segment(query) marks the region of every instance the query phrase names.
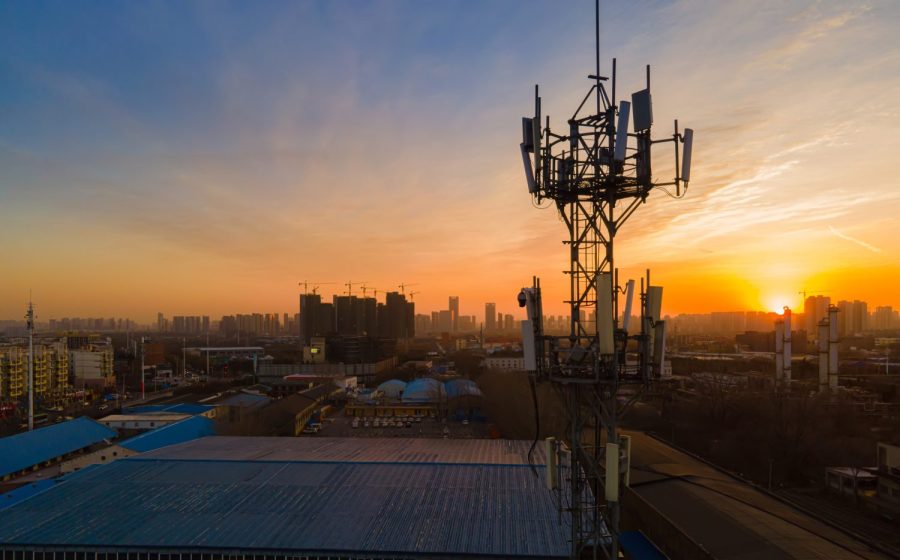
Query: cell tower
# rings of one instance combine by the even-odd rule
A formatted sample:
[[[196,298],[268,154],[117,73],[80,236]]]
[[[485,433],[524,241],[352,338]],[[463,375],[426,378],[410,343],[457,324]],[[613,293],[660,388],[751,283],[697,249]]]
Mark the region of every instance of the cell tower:
[[[561,134],[551,130],[549,117],[542,116],[539,89],[535,85],[535,114],[522,119],[521,151],[529,192],[538,204],[548,199],[555,206],[568,231],[570,297],[566,302],[571,306],[569,335],[551,337],[543,333],[539,279],[519,294],[519,304],[527,309],[527,319],[522,326],[526,368],[534,381],[551,383],[565,402],[568,426],[565,439],[569,447],[570,485],[566,496],[560,496],[560,507],[570,513],[572,558],[598,557],[618,558],[620,455],[620,442],[618,420],[626,407],[663,372],[665,325],[660,319],[662,288],[650,285],[649,271],[640,284],[640,324],[637,332],[629,331],[634,280],[620,287],[612,248],[619,229],[656,188],[677,199],[683,196],[689,182],[693,130],[680,131],[675,120],[673,134],[659,139],[651,139],[652,113],[649,64],[646,68],[646,88],[630,95],[630,101],[616,99],[616,59],[612,60],[611,78],[600,75],[599,38],[599,0],[595,15],[596,44],[594,73],[588,76],[592,85]],[[668,182],[657,182],[652,175],[652,147],[671,142],[675,176]],[[619,323],[619,295],[625,295],[623,322]],[[618,400],[627,392],[631,398],[623,405]],[[627,359],[630,351],[637,358],[631,366]],[[606,432],[606,444],[602,446],[601,433]]]

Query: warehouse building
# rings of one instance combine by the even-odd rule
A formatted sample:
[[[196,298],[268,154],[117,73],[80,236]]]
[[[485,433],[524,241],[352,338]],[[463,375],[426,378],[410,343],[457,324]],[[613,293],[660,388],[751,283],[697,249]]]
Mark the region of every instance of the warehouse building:
[[[211,437],[201,438],[75,473],[51,488],[21,500],[0,514],[0,559],[33,552],[56,553],[99,552],[116,559],[132,553],[151,560],[177,554],[203,554],[205,558],[243,558],[253,554],[267,558],[348,559],[439,558],[567,558],[570,526],[545,484],[543,458],[539,452],[534,455],[535,468],[528,463],[530,442],[501,440],[432,440],[424,439]]]
[[[78,454],[89,452],[96,446],[103,445],[117,436],[116,432],[86,417],[75,419],[0,439],[0,481],[4,482],[26,473],[64,461]]]

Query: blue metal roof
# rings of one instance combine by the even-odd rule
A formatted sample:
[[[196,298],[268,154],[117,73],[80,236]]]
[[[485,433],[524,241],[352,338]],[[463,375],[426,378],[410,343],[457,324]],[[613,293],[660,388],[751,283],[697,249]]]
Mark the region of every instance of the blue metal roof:
[[[8,508],[22,501],[41,493],[54,486],[57,482],[53,479],[43,479],[36,481],[30,482],[16,488],[0,495],[0,511]]]
[[[215,434],[214,422],[208,418],[201,416],[194,416],[175,423],[146,432],[119,443],[120,446],[137,452],[145,452]]]
[[[496,465],[158,460],[124,459],[99,467],[7,509],[0,518],[0,549],[33,546],[51,550],[72,547],[109,547],[113,550],[147,550],[164,548],[174,552],[202,551],[290,551],[301,554],[490,555],[501,557],[567,557],[569,528],[564,514],[561,522],[551,494],[528,466]]]
[[[454,379],[446,382],[445,387],[448,398],[454,398],[466,396],[483,397],[482,392],[474,381],[467,379]]]
[[[107,439],[111,439],[117,437],[117,432],[87,417],[79,418],[11,436],[0,438],[0,477],[16,472],[82,449]]]
[[[432,378],[422,377],[414,380],[408,383],[402,396],[402,402],[434,402],[439,400],[445,396],[445,389],[443,384],[437,380]]]
[[[121,410],[123,414],[141,414],[157,412],[178,413],[184,414],[199,415],[215,408],[216,406],[191,403],[178,403],[176,404],[150,405],[146,405],[131,407],[125,407]]]
[[[619,540],[620,545],[623,551],[627,553],[629,558],[637,560],[666,560],[667,558],[646,536],[642,531],[625,531],[620,533]]]

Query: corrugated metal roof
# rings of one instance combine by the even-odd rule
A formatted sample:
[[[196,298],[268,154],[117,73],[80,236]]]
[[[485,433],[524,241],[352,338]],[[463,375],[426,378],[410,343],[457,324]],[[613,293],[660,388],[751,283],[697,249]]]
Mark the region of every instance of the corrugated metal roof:
[[[193,440],[215,434],[214,422],[208,418],[201,416],[193,416],[181,421],[147,432],[121,442],[119,446],[138,452],[145,452]]]
[[[568,526],[559,521],[557,509],[543,483],[527,466],[426,464],[226,461],[222,462],[125,459],[97,468],[6,510],[0,518],[0,549],[24,546],[66,546],[168,549],[174,551],[202,548],[209,550],[289,550],[301,553],[360,553],[493,555],[503,557],[567,557]]]
[[[0,495],[0,511],[10,507],[24,500],[28,499],[53,487],[57,482],[52,479],[44,479],[42,480],[32,481]]]
[[[532,442],[523,440],[480,439],[376,438],[342,438],[320,437],[298,438],[221,436],[211,436],[151,452],[141,457],[176,459],[231,460],[391,462],[515,465],[528,465],[528,454]],[[532,462],[536,465],[544,465],[544,445],[539,443],[532,454]]]
[[[192,403],[178,403],[174,404],[152,405],[146,405],[131,407],[123,407],[122,414],[136,414],[157,413],[161,412],[170,413],[198,415],[206,412],[216,407],[215,406]]]
[[[16,472],[90,446],[106,439],[116,438],[117,432],[87,417],[81,417],[76,419],[3,438],[0,438],[0,477]]]
[[[234,406],[253,409],[262,407],[270,403],[273,400],[267,396],[244,393],[240,393],[229,397],[219,402],[218,404],[228,406]]]

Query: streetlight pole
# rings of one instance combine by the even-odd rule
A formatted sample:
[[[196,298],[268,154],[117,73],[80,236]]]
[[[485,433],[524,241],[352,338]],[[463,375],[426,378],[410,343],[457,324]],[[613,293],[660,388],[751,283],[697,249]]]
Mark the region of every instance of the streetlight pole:
[[[29,334],[28,374],[28,400],[29,404],[28,413],[28,432],[34,429],[34,352],[33,343],[34,321],[34,312],[32,303],[30,300],[29,303],[26,317],[27,321],[27,327]]]
[[[141,340],[141,398],[142,402],[145,401],[145,379],[144,356],[144,338],[142,335]]]

